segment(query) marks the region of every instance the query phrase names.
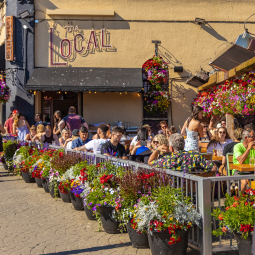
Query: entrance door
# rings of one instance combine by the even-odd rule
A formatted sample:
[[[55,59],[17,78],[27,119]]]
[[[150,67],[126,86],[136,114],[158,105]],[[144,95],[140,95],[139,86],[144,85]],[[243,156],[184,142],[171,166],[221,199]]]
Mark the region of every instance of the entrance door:
[[[160,127],[159,123],[163,120],[169,121],[168,120],[168,110],[166,113],[156,112],[152,114],[153,113],[150,113],[144,109],[144,104],[143,106],[143,124],[149,124],[151,127],[152,132],[154,135],[158,134],[159,129],[160,131]],[[151,85],[150,81],[147,80],[147,74],[143,67],[142,71],[143,83],[143,88],[145,93],[150,90]],[[168,81],[165,83],[161,84],[162,89],[164,90],[168,90],[169,88],[169,86]]]
[[[53,129],[54,121],[54,112],[58,110],[62,112],[63,117],[67,116],[68,115],[68,111],[70,106],[74,106],[76,109],[77,113],[79,112],[78,105],[78,93],[74,92],[42,92],[42,116],[49,120],[50,120],[51,126]]]

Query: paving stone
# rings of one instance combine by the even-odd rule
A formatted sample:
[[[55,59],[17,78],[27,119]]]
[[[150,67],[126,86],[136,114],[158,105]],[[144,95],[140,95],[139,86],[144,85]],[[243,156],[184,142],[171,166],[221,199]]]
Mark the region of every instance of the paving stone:
[[[102,230],[98,233],[98,223],[95,221],[89,221],[83,211],[77,211],[73,209],[70,203],[63,203],[60,198],[52,199],[49,193],[45,193],[44,189],[37,187],[36,183],[25,183],[22,178],[10,175],[2,168],[0,168],[0,195],[0,255],[39,255],[46,254],[50,255],[57,254],[62,255],[81,254],[110,254],[115,255],[119,254],[132,255],[150,255],[150,249],[136,249],[132,247],[127,233],[111,235],[106,233]],[[186,255],[199,255],[198,251],[189,248]],[[232,252],[228,253],[218,253],[218,255],[225,255],[229,254],[234,255],[239,253]]]

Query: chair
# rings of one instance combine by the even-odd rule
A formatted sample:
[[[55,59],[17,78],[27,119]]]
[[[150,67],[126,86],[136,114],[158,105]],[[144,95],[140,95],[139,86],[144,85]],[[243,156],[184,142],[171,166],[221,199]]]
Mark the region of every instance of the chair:
[[[235,169],[233,167],[233,153],[227,153],[226,157],[228,172],[228,176],[231,176],[230,171],[231,170]]]

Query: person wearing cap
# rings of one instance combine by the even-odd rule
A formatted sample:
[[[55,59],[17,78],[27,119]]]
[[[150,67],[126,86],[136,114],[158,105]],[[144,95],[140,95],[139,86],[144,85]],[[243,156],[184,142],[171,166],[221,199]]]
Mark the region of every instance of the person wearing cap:
[[[80,147],[84,145],[90,141],[92,140],[88,138],[88,129],[86,127],[82,126],[81,127],[79,130],[79,138],[74,140],[73,142],[72,140],[72,149],[74,149],[78,147]]]
[[[13,127],[14,119],[16,116],[18,112],[18,110],[13,110],[12,115],[9,119],[7,119],[4,125],[4,128],[7,134],[13,134]]]
[[[200,152],[192,151],[184,151],[184,139],[182,135],[178,133],[174,133],[169,138],[169,149],[172,153],[163,157],[159,159],[155,160],[160,152],[164,149],[163,146],[159,146],[151,155],[149,159],[148,164],[155,167],[171,170],[178,171],[183,171],[187,173],[192,172],[211,172],[209,171],[216,172],[217,170],[217,166],[209,160],[206,160],[203,156],[198,153]]]

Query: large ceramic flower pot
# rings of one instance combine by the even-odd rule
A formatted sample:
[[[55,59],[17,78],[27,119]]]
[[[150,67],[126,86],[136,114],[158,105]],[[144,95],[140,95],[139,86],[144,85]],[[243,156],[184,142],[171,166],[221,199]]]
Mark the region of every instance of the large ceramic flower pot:
[[[168,243],[170,240],[171,235],[167,231],[159,232],[154,232],[152,235],[148,233],[149,245],[150,245],[151,253],[153,255],[185,255],[186,253],[187,248],[188,244],[188,231],[180,230],[176,230],[176,234],[180,235],[181,237],[181,241],[175,244],[170,245]]]
[[[145,233],[140,234],[135,231],[137,230],[135,230],[131,227],[131,223],[129,221],[127,224],[127,229],[129,236],[131,242],[133,247],[142,249],[149,248],[150,248],[149,245],[147,233],[143,234]]]
[[[31,177],[29,173],[27,173],[23,172],[22,176],[23,178],[26,183],[34,183],[35,181],[35,179]]]
[[[92,209],[88,209],[87,206],[84,206],[84,210],[86,215],[89,220],[96,220],[96,217],[94,213],[93,215],[93,210]]]
[[[84,200],[78,197],[75,197],[73,193],[71,191],[70,193],[71,201],[73,206],[75,210],[84,210],[83,201]]]
[[[36,183],[38,187],[43,188],[42,179],[40,178],[35,178]]]
[[[110,206],[108,207],[101,207],[99,208],[101,223],[102,221],[102,225],[106,233],[112,234],[116,234],[120,233],[119,228],[119,222],[114,219],[113,216],[113,210],[116,210],[112,207]]]
[[[47,179],[43,178],[42,180],[42,184],[44,189],[46,193],[49,193],[49,187],[47,181]]]
[[[59,190],[60,196],[63,202],[67,203],[71,203],[71,200],[69,190],[67,194],[65,193],[61,193]]]
[[[4,169],[7,170],[8,170],[8,165],[5,163],[3,163]]]
[[[240,237],[242,236],[237,234],[238,241],[239,243],[238,242],[238,247],[239,255],[252,255],[252,237],[250,234],[246,239],[245,241],[244,238]]]
[[[59,197],[60,197],[59,191],[57,187],[57,189],[55,193],[54,190],[54,183],[50,183],[49,186],[50,194],[52,198]]]

